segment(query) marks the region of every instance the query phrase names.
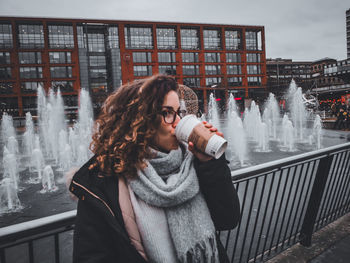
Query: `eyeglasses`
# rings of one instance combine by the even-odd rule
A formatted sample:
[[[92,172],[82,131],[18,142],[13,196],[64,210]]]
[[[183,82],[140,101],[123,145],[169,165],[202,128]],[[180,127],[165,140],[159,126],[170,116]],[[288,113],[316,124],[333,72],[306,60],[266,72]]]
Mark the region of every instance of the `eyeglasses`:
[[[174,111],[172,107],[167,107],[165,106],[163,110],[160,113],[163,117],[165,123],[169,124],[173,124],[175,122],[177,114],[180,118],[180,119],[184,117],[186,114],[187,113],[186,110],[180,110],[180,108],[177,112],[175,111]]]

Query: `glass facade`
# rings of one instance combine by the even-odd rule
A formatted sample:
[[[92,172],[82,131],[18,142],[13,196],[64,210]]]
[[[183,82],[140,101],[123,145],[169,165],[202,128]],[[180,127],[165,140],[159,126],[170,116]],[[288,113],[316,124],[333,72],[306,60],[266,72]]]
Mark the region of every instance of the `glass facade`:
[[[245,34],[246,40],[246,49],[249,50],[260,50],[262,49],[261,40],[261,32],[259,31],[249,31],[247,30]]]
[[[260,66],[258,65],[247,65],[247,74],[249,75],[260,74],[261,70],[260,72]]]
[[[176,34],[176,30],[173,28],[157,28],[157,48],[160,49],[176,49],[177,47]]]
[[[221,35],[219,30],[210,30],[206,29],[208,30],[203,30],[203,37],[204,45],[204,49],[221,49]]]
[[[50,48],[65,49],[65,48],[72,49],[74,48],[74,42],[73,27],[70,25],[48,25],[49,45]]]
[[[51,83],[51,87],[53,87],[55,89],[59,88],[61,92],[72,92],[73,90],[74,82],[72,81],[52,81]]]
[[[230,77],[228,78],[227,79],[227,85],[230,86],[241,86],[242,84],[242,77]]]
[[[106,60],[105,56],[91,56],[93,55],[89,56],[89,63],[90,67],[106,67]]]
[[[182,53],[182,62],[194,63],[199,62],[198,55],[198,53],[197,52],[193,53],[195,52],[185,52],[187,53]]]
[[[110,26],[108,29],[108,47],[111,49],[118,49],[119,47],[119,42],[118,27],[116,26]]]
[[[220,77],[212,77],[204,79],[206,80],[206,86],[209,87],[219,86],[221,84],[222,80],[222,78]]]
[[[174,65],[160,65],[159,68],[159,73],[162,74],[172,75],[176,75],[176,66]]]
[[[231,63],[237,63],[241,62],[241,54],[239,53],[226,53],[226,62]]]
[[[22,24],[18,25],[18,37],[19,47],[22,48],[29,48],[27,49],[34,48],[44,48],[44,38],[43,25],[37,24],[36,25],[32,24]]]
[[[12,28],[11,24],[0,24],[0,48],[3,49],[12,48],[13,46],[12,32]]]
[[[72,67],[69,67],[63,66],[61,67],[50,67],[51,78],[71,78],[72,76]]]
[[[152,66],[135,66],[133,67],[134,71],[134,76],[151,76],[152,74]]]
[[[205,60],[205,62],[213,63],[218,62],[220,62],[220,53],[206,53],[204,54]]]
[[[21,82],[21,92],[26,93],[36,93],[39,86],[43,87],[43,82]]]
[[[159,52],[158,55],[158,62],[163,63],[175,63],[176,61],[176,57],[174,52]]]
[[[41,78],[43,77],[42,68],[43,67],[20,67],[20,78],[23,79],[30,79]]]
[[[12,82],[0,82],[0,94],[11,94],[13,93],[14,83]],[[2,97],[1,99],[3,99]],[[1,106],[1,102],[0,104]]]
[[[133,52],[133,62],[136,63],[148,63],[152,62],[152,57],[150,52]]]
[[[260,54],[256,53],[248,53],[246,54],[247,62],[260,62],[261,58]]]
[[[205,65],[205,71],[206,75],[217,75],[221,74],[221,66],[219,65]]]
[[[226,30],[225,33],[225,41],[226,49],[231,50],[240,50],[242,49],[241,32],[240,30]]]
[[[49,59],[50,63],[55,64],[62,64],[71,63],[71,52],[49,52]]]
[[[41,56],[41,52],[20,52],[18,53],[19,63],[22,64],[41,64],[42,62]]]
[[[98,33],[92,32],[94,33],[89,33],[87,34],[88,42],[88,48],[89,52],[105,52],[105,38],[103,33]]]
[[[183,65],[183,75],[199,75],[199,65]]]
[[[126,27],[125,28],[125,44],[126,48],[131,49],[153,49],[152,29],[148,27],[136,27],[128,26]]]
[[[261,84],[261,77],[249,77],[247,78],[248,82],[248,86],[260,86]]]
[[[0,79],[4,80],[5,79],[11,79],[12,77],[11,68],[9,67],[0,67]]]
[[[10,58],[10,53],[8,52],[0,52],[0,65],[6,65],[11,63]]]
[[[192,77],[194,78],[183,78],[183,84],[189,87],[200,87],[200,78],[196,78]]]
[[[237,75],[242,74],[242,66],[240,65],[227,65],[226,70],[227,68],[227,74],[232,75]]]
[[[181,45],[182,49],[199,49],[200,45],[199,37],[199,33],[198,29],[181,29],[181,33],[180,31],[181,37]]]

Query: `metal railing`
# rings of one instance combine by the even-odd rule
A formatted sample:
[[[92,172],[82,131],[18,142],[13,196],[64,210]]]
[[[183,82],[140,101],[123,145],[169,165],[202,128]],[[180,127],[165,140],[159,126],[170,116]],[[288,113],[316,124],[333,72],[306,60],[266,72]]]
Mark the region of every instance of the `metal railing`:
[[[350,143],[344,144],[267,163],[242,169],[232,172],[232,179],[240,197],[242,217],[240,223],[234,230],[220,232],[220,239],[224,245],[231,262],[263,262],[298,242],[306,246],[310,246],[313,233],[350,211]],[[45,262],[39,257],[51,257],[51,262],[71,262],[72,238],[72,230],[74,226],[75,211],[69,212],[0,229],[0,255],[1,263],[18,262],[13,260],[20,250],[23,258],[23,247],[28,251],[26,255],[30,262]],[[43,251],[40,242],[45,242],[45,247],[51,252]]]
[[[241,201],[241,210],[242,216],[240,224],[235,230],[221,232],[220,237],[229,256],[231,262],[263,262],[298,242],[306,246],[310,246],[312,234],[316,231],[350,211],[350,143],[344,144],[275,161],[239,170],[232,172],[232,177]]]

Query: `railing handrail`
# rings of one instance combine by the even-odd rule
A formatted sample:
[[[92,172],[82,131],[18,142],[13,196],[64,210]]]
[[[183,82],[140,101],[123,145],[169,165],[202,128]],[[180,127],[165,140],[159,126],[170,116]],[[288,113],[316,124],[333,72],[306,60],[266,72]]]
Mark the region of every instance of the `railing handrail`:
[[[321,156],[326,156],[346,149],[350,148],[350,142],[343,144],[332,146],[318,150],[313,151],[281,159],[275,160],[277,161],[272,161],[236,170],[231,172],[231,176],[234,181],[240,180],[248,177],[252,175],[258,175],[276,169],[280,169],[281,167],[285,167],[292,164],[311,160],[317,158]]]
[[[35,235],[41,234],[48,231],[62,227],[67,227],[67,225],[75,223],[76,210],[70,210],[72,211],[65,212],[58,214],[37,219],[17,224],[8,226],[6,227],[0,228],[0,247],[6,244],[28,237]]]

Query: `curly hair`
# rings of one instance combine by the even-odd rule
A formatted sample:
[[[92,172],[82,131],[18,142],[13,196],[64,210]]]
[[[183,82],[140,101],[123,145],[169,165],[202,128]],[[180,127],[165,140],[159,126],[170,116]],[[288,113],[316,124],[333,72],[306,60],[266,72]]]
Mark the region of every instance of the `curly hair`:
[[[102,107],[101,112],[95,123],[95,129],[90,147],[96,158],[94,163],[88,168],[91,169],[98,167],[100,171],[108,175],[118,174],[127,178],[133,178],[137,176],[137,170],[145,168],[146,166],[145,160],[151,156],[149,146],[152,145],[154,136],[161,122],[161,116],[158,114],[161,110],[164,99],[168,92],[178,90],[178,85],[174,78],[166,75],[154,75],[154,76],[123,85],[115,92],[108,97]]]

